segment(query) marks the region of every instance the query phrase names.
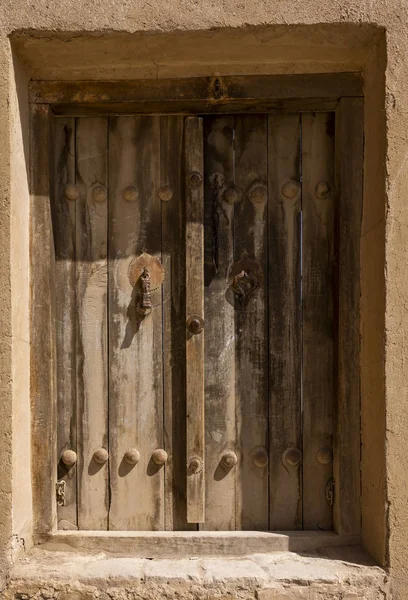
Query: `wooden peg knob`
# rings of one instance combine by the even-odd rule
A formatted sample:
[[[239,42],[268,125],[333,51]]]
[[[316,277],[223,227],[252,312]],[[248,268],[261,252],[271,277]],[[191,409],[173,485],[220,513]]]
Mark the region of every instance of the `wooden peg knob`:
[[[237,455],[233,452],[232,451],[228,451],[223,455],[222,459],[222,463],[225,467],[230,469],[231,468],[235,466],[238,462],[238,460]]]
[[[92,193],[92,197],[95,202],[105,202],[107,198],[107,195],[105,187],[100,185],[98,185],[93,189]]]
[[[268,462],[268,454],[265,448],[257,448],[254,452],[252,456],[252,459],[255,466],[259,468],[263,468],[267,466]]]
[[[140,454],[138,450],[135,448],[131,448],[126,451],[126,452],[124,456],[124,460],[130,465],[135,465],[139,462],[140,458]]]
[[[109,457],[107,450],[103,448],[100,448],[95,451],[93,455],[93,459],[96,463],[100,464],[104,464],[108,461]]]
[[[163,449],[158,449],[153,452],[152,457],[153,460],[156,465],[162,465],[166,463],[168,459],[168,455],[166,451]]]
[[[293,466],[294,467],[300,465],[302,461],[302,452],[297,448],[289,448],[282,454],[282,459],[285,464],[289,466]]]
[[[72,184],[68,184],[65,188],[65,197],[69,200],[74,201],[78,199],[79,195],[79,191],[77,186]]]
[[[289,180],[284,183],[282,187],[282,194],[285,198],[292,199],[296,198],[298,195],[300,191],[300,185],[297,181],[293,180]]]
[[[77,461],[77,455],[75,451],[71,450],[68,449],[63,452],[61,456],[61,460],[67,467],[71,467],[75,465]]]
[[[323,465],[325,465],[329,464],[332,460],[332,453],[331,449],[326,447],[323,447],[318,450],[316,454],[316,458],[317,462]]]

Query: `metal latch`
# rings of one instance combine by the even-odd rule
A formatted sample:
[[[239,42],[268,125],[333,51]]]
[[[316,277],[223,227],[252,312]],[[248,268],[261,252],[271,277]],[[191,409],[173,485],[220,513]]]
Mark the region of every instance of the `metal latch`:
[[[56,495],[57,505],[60,506],[65,506],[66,501],[65,497],[66,485],[66,481],[64,480],[60,480],[56,482]]]

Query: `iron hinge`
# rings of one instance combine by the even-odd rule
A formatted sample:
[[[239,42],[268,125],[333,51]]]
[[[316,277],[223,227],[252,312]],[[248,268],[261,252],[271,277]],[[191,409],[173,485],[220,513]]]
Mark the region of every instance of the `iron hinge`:
[[[333,506],[334,502],[335,490],[335,482],[334,478],[331,478],[327,481],[326,486],[326,490],[325,494],[326,498],[327,501],[330,506]]]
[[[57,505],[60,506],[65,506],[66,498],[65,500],[66,482],[65,480],[60,480],[56,482],[56,495]]]

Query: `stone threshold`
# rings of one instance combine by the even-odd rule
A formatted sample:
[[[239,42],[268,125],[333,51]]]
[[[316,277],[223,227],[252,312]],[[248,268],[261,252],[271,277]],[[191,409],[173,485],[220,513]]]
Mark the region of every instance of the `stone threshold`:
[[[60,530],[52,533],[34,537],[35,544],[40,545],[47,550],[90,552],[98,551],[142,558],[179,558],[195,556],[242,556],[253,553],[266,553],[284,551],[301,552],[339,546],[355,546],[360,544],[360,536],[340,535],[333,532],[304,531],[282,532],[240,531],[191,531],[159,532],[140,531],[68,531]]]
[[[115,556],[104,553],[85,553],[53,551],[35,548],[17,562],[11,572],[10,584],[2,597],[6,600],[134,600],[140,599],[147,600],[278,600],[282,599],[323,600],[383,600],[390,597],[388,577],[384,570],[377,566],[360,547],[333,547],[314,552],[295,553],[291,552],[254,553],[241,557],[206,557],[192,556],[188,558],[168,559],[155,559]]]

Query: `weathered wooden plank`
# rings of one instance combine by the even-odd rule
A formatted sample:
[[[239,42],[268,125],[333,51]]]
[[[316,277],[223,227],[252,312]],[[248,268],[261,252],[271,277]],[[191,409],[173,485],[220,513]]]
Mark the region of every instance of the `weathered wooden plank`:
[[[158,195],[160,183],[160,128],[159,117],[126,117],[109,120],[109,175],[110,197],[109,274],[109,404],[111,461],[110,466],[111,498],[109,529],[153,530],[164,528],[164,468],[155,463],[152,457],[154,451],[163,447],[162,332],[162,301],[160,284],[152,292],[153,311],[143,317],[139,311],[139,283],[132,288],[128,276],[128,269],[132,260],[144,251],[161,260],[161,201]],[[140,452],[140,460],[135,466],[126,462],[125,453],[132,448]]]
[[[165,274],[163,285],[163,395],[165,448],[169,455],[165,468],[165,530],[172,531],[194,529],[195,525],[187,523],[186,516],[186,404],[185,400],[186,370],[185,315],[186,285],[185,262],[185,219],[183,157],[184,118],[180,116],[160,117],[160,188],[162,224],[162,262]]]
[[[261,113],[270,112],[278,114],[290,112],[331,111],[335,110],[338,104],[338,99],[322,98],[290,98],[281,100],[265,99],[232,99],[222,100],[215,103],[210,103],[206,100],[183,100],[166,102],[166,100],[153,100],[137,102],[115,102],[105,103],[101,102],[73,104],[64,103],[51,105],[54,114],[66,116],[127,115],[158,114],[183,114],[187,115],[202,114]]]
[[[206,77],[173,79],[148,79],[128,81],[33,81],[30,85],[30,102],[57,104],[90,104],[100,102],[106,103],[143,102],[154,100],[168,102],[176,102],[182,100],[205,100],[211,102],[239,99],[276,99],[299,98],[357,96],[363,96],[363,78],[360,72],[344,73],[303,74],[291,75],[237,75],[218,77]]]
[[[206,474],[206,518],[204,528],[215,530],[235,530],[236,467],[226,465],[223,459],[226,452],[236,452],[235,389],[235,321],[234,307],[226,293],[228,289],[228,272],[233,261],[234,239],[234,201],[238,199],[234,184],[233,123],[233,116],[204,118],[204,160],[205,180],[204,184],[205,202],[205,290],[206,345],[205,350],[205,388],[206,410],[205,416]]]
[[[337,327],[338,360],[337,371],[337,402],[336,411],[334,476],[336,484],[334,510],[334,518],[335,530],[340,533],[359,534],[361,525],[360,494],[360,370],[360,244],[363,190],[363,100],[343,98],[340,102],[336,115],[335,143],[336,147],[336,184],[338,204],[336,219],[338,226],[336,253],[338,257],[338,304]]]
[[[185,120],[185,170],[186,180],[185,191],[186,213],[186,370],[187,450],[187,522],[192,523],[203,523],[205,519],[205,480],[204,457],[205,450],[204,427],[204,333],[202,326],[204,314],[204,216],[203,165],[203,124],[201,118],[190,117]]]
[[[334,239],[334,117],[332,113],[312,114],[302,115],[302,300],[303,322],[303,515],[303,529],[332,530],[332,508],[326,498],[326,486],[333,473],[332,459],[333,415],[333,247]]]
[[[269,197],[268,216],[269,238],[269,339],[270,361],[270,433],[270,530],[290,530],[302,528],[302,491],[301,464],[296,464],[296,456],[301,457],[301,284],[300,257],[300,221],[301,199],[300,174],[300,115],[268,116],[268,175]]]
[[[239,446],[240,463],[237,469],[236,529],[268,529],[268,464],[264,460],[268,450],[268,324],[267,221],[267,115],[234,117],[236,163],[235,168],[235,184],[242,192],[242,200],[235,205],[235,262],[246,256],[257,263],[259,271],[243,267],[254,279],[253,284],[256,289],[244,304],[235,299],[236,398],[237,442]]]
[[[30,371],[30,383],[32,426],[32,455],[33,531],[39,533],[52,531],[56,523],[56,461],[57,451],[56,398],[56,355],[54,273],[55,259],[50,202],[50,118],[48,106],[38,105],[31,108],[30,164],[31,218],[30,247],[31,293],[30,334],[31,338]]]
[[[68,462],[63,453],[69,451],[77,452],[76,385],[76,304],[75,300],[76,280],[75,256],[76,236],[76,203],[78,191],[75,185],[75,118],[59,118],[53,120],[52,134],[53,142],[52,166],[53,172],[53,190],[51,206],[53,223],[55,254],[55,275],[57,356],[57,409],[58,413],[57,432],[58,480],[66,480],[65,505],[58,507],[58,527],[62,529],[77,529],[77,487],[76,483],[77,473],[76,465]]]
[[[78,466],[78,525],[80,529],[108,529],[109,475],[108,466],[101,454],[94,458],[94,453],[101,449],[108,451],[108,384],[107,361],[107,239],[108,224],[107,193],[107,119],[96,118],[92,119],[78,119],[76,126],[76,181],[79,191],[79,197],[77,201],[76,216],[77,279],[76,300],[77,324],[77,354]]]

